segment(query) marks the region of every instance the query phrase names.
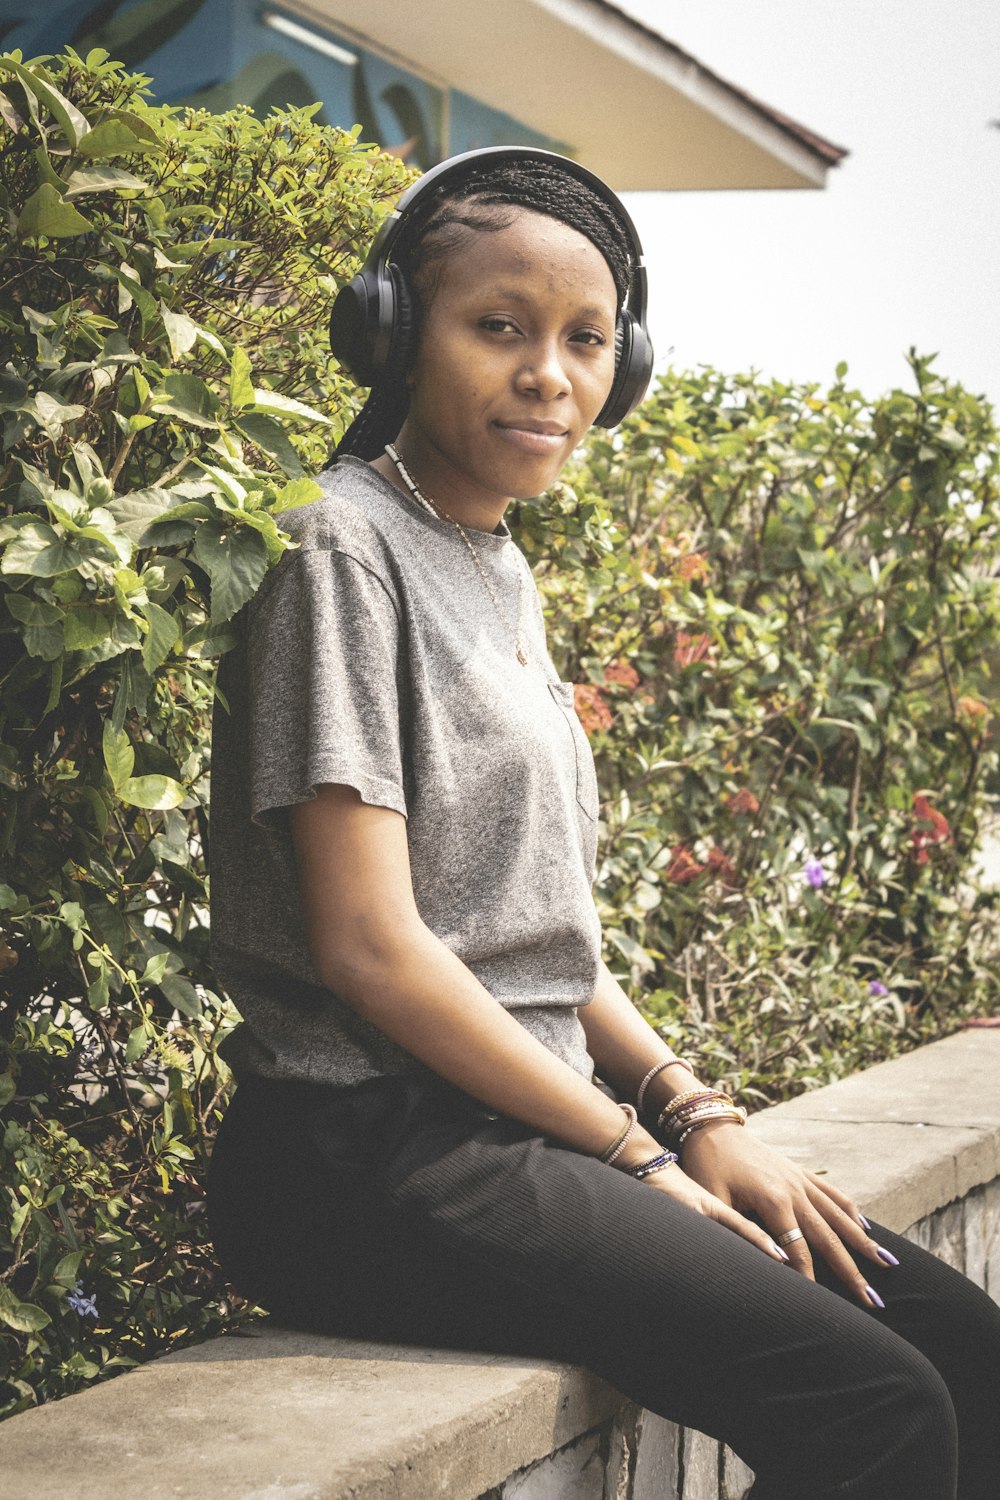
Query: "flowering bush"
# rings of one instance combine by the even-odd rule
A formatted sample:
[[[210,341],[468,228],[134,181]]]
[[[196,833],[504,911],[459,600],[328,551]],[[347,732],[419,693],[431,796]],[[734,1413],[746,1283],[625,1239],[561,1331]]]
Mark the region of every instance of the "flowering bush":
[[[555,661],[586,707],[600,694],[604,713],[583,715],[597,759],[603,799],[598,899],[613,965],[642,1009],[684,1050],[701,1054],[705,1072],[763,1101],[818,1085],[1000,1006],[998,894],[976,888],[971,865],[996,788],[997,746],[990,733],[988,662],[998,642],[1000,530],[997,435],[989,406],[936,375],[929,360],[911,359],[916,389],[869,402],[847,385],[843,368],[829,391],[714,373],[670,374],[614,438],[595,434],[569,482],[540,504],[520,506],[520,531],[546,599]],[[631,667],[627,693],[612,690]]]

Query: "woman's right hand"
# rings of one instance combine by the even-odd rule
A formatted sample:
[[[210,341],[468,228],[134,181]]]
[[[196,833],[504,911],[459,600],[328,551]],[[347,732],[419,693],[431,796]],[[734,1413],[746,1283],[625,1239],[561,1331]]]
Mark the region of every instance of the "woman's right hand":
[[[665,1193],[669,1196],[742,1236],[771,1258],[785,1265],[789,1265],[789,1257],[774,1242],[767,1232],[699,1184],[685,1173],[680,1165],[675,1163],[643,1179],[640,1185]]]

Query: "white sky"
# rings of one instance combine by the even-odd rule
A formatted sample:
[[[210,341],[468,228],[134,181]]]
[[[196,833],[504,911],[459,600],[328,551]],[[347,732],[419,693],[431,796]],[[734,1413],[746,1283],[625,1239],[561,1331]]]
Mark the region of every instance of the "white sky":
[[[729,371],[755,368],[770,376],[827,382],[840,358],[849,361],[851,381],[872,396],[894,385],[911,385],[904,352],[914,343],[921,352],[940,351],[936,368],[1000,405],[1000,134],[989,122],[1000,117],[1000,2],[994,0],[747,0],[616,0],[620,5],[735,84],[852,152],[819,191],[632,194],[625,198],[644,242],[651,279],[650,321],[658,358],[687,368],[705,362]]]

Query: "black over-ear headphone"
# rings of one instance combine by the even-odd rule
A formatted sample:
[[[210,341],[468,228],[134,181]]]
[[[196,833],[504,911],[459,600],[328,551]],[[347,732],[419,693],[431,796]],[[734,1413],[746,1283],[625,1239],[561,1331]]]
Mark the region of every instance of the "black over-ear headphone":
[[[337,295],[330,316],[330,340],[334,355],[362,387],[375,385],[387,370],[405,370],[412,354],[413,299],[400,268],[390,258],[408,213],[425,195],[463,173],[468,163],[489,158],[505,158],[554,163],[584,184],[614,209],[630,239],[634,266],[626,302],[617,319],[615,377],[608,397],[594,424],[608,429],[620,423],[643,399],[652,374],[653,349],[646,327],[646,273],[637,231],[619,199],[598,176],[571,159],[534,147],[500,146],[466,152],[450,158],[430,169],[404,193],[393,212],[384,220],[360,272]]]

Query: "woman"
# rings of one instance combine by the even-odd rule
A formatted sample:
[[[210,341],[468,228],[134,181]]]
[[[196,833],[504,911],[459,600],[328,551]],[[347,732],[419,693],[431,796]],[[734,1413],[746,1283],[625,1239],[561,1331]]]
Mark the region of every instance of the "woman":
[[[220,1259],[237,1286],[284,1319],[349,1335],[556,1357],[590,1366],[643,1406],[728,1441],[754,1470],[760,1500],[832,1496],[871,1500],[988,1500],[1000,1475],[1000,1310],[956,1272],[863,1216],[842,1191],[756,1142],[731,1098],[703,1084],[639,1016],[603,962],[593,899],[598,793],[588,744],[548,654],[533,578],[503,519],[507,504],[549,487],[591,424],[615,422],[642,395],[648,372],[638,240],[621,206],[604,185],[561,157],[513,148],[455,158],[412,189],[333,315],[334,348],[374,390],[322,481],[323,498],[285,518],[296,542],[245,612],[240,645],[224,659],[213,755],[213,946],[221,979],[246,1019],[228,1047],[240,1083],[216,1144],[209,1198]]]

